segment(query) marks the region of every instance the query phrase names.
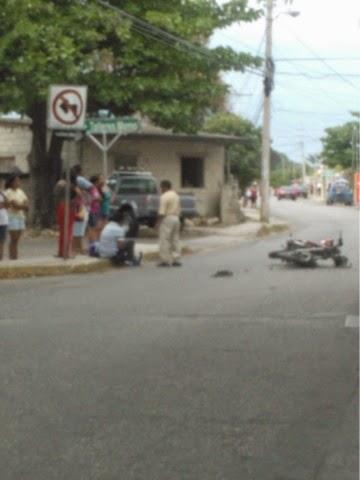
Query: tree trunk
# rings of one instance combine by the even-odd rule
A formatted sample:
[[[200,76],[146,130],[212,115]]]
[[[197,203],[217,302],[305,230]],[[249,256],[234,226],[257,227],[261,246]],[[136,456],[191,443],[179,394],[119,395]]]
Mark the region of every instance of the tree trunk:
[[[50,140],[49,150],[47,150],[47,137],[46,114],[47,114],[46,103],[34,105],[31,117],[33,121],[32,127],[33,133],[32,148],[30,158],[30,174],[34,185],[31,211],[33,212],[31,220],[34,226],[42,228],[49,228],[53,226],[55,222],[55,207],[53,191],[57,180],[61,177],[62,164],[61,155],[63,140],[52,133]]]

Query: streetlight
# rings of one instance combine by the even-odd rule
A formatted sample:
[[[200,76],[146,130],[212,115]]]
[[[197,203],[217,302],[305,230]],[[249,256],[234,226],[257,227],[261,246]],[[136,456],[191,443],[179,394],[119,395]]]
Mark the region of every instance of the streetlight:
[[[270,196],[270,184],[269,180],[270,174],[270,154],[271,150],[270,146],[271,142],[270,138],[271,92],[273,89],[273,82],[275,66],[272,57],[272,26],[273,20],[272,16],[273,8],[273,0],[267,0],[266,7],[266,38],[265,59],[264,82],[263,117],[262,140],[261,178],[261,193],[260,220],[269,224],[270,214],[269,204]],[[290,11],[282,12],[275,17],[276,18],[282,13],[287,14],[293,17],[299,16],[300,11]]]

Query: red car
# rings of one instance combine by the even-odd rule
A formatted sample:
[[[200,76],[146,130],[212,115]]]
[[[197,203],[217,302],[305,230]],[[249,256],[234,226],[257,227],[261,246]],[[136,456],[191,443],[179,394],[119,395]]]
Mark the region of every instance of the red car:
[[[282,186],[277,189],[276,195],[278,199],[278,200],[285,199],[289,199],[296,200],[298,195],[298,193],[295,187],[293,186]]]
[[[308,196],[308,190],[306,186],[298,184],[294,184],[293,187],[296,191],[297,195],[297,197],[307,198]]]

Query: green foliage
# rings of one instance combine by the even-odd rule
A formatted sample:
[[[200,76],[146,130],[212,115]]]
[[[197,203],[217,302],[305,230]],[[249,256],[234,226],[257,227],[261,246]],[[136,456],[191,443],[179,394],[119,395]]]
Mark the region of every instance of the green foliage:
[[[323,151],[321,152],[321,156],[323,163],[332,168],[340,168],[344,170],[349,169],[352,167],[354,152],[354,148],[359,148],[358,131],[358,122],[350,122],[340,126],[325,129],[326,136],[321,139],[323,144]]]
[[[109,109],[114,115],[128,115],[138,111],[149,117],[157,125],[177,131],[196,132],[203,123],[203,119],[221,105],[228,89],[219,79],[220,72],[230,70],[243,71],[247,67],[260,65],[260,58],[226,48],[207,49],[206,45],[215,29],[225,27],[235,22],[256,20],[262,12],[247,7],[247,0],[230,0],[220,5],[213,0],[112,0],[110,9],[94,0],[2,0],[0,12],[0,77],[3,85],[0,91],[0,112],[14,111],[31,116],[33,123],[33,146],[30,164],[32,176],[35,180],[34,216],[42,226],[48,226],[51,221],[52,197],[49,183],[54,183],[61,170],[61,154],[62,140],[53,135],[48,148],[46,132],[46,104],[50,84],[84,84],[88,86],[88,114],[93,114],[101,108]],[[156,27],[167,32],[159,32]]]
[[[302,173],[300,165],[288,161],[277,167],[271,171],[270,176],[270,183],[273,188],[277,188],[284,185],[290,185],[294,179],[301,178]]]
[[[226,27],[236,21],[251,21],[259,18],[260,12],[247,7],[247,2],[243,0],[228,1],[220,7],[215,0],[157,0],[144,2],[140,0],[112,0],[112,5],[198,47],[197,49],[184,47],[181,43],[159,35],[150,28],[147,36],[141,35],[139,24],[118,12],[107,8],[94,1],[4,0],[0,15],[0,75],[2,79],[2,88],[0,92],[0,111],[16,110],[22,113],[33,113],[35,105],[46,102],[50,84],[88,84],[89,113],[106,107],[116,114],[130,114],[139,110],[147,115],[158,125],[180,131],[193,132],[198,129],[204,116],[215,109],[228,88],[218,80],[220,71],[233,70],[243,71],[247,66],[258,66],[261,60],[245,53],[237,53],[229,48],[217,48],[204,51],[207,41],[216,28]]]
[[[239,143],[230,146],[228,152],[231,173],[237,178],[242,191],[254,180],[260,178],[260,168],[261,130],[257,128],[249,121],[239,116],[229,113],[219,113],[208,119],[205,124],[204,130],[208,132],[224,134],[239,137]]]
[[[239,143],[230,146],[228,150],[228,157],[230,161],[230,172],[237,178],[240,188],[243,192],[254,180],[260,180],[261,164],[261,148],[262,138],[261,129],[254,126],[252,122],[234,114],[228,113],[218,113],[209,118],[204,125],[204,131],[239,137]],[[301,176],[301,166],[290,161],[286,154],[271,149],[271,153],[270,162],[271,166],[270,177],[270,183],[274,188],[283,185],[290,184],[292,180]]]

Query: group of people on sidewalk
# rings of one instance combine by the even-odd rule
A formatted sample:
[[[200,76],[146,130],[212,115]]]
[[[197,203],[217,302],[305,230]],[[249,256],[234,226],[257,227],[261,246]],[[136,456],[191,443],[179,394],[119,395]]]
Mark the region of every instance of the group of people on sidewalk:
[[[109,219],[111,199],[112,195],[106,184],[104,176],[100,174],[93,175],[88,179],[82,175],[82,170],[80,165],[76,165],[70,169],[69,175],[64,174],[62,178],[58,181],[54,189],[55,202],[56,208],[56,219],[59,233],[57,257],[70,258],[80,254],[88,254],[88,248],[84,248],[83,242],[86,236],[89,245],[99,240],[101,232]]]
[[[82,176],[80,164],[70,170],[70,178],[62,178],[55,187],[55,194],[57,201],[56,217],[59,231],[58,250],[57,257],[69,258],[77,254],[88,254],[95,257],[110,258],[114,264],[119,265],[137,266],[141,264],[142,254],[135,256],[135,240],[137,236],[139,227],[138,223],[134,218],[129,222],[120,209],[110,216],[110,207],[113,197],[102,175],[94,175],[88,180]],[[171,181],[163,180],[160,185],[161,191],[160,203],[156,227],[159,229],[159,247],[160,261],[158,265],[162,267],[171,266],[180,266],[181,249],[180,244],[180,200],[178,194],[172,190]],[[88,248],[83,250],[83,238],[87,231]],[[66,191],[68,187],[69,202],[66,202]]]
[[[141,251],[138,257],[135,254],[135,240],[137,236],[139,225],[134,219],[127,226],[124,212],[119,208],[110,218],[109,222],[105,226],[101,233],[100,240],[91,244],[89,254],[96,257],[108,258],[116,265],[139,266],[142,260],[143,255]],[[160,260],[158,264],[159,267],[181,266],[180,223],[180,200],[178,194],[172,190],[172,186],[169,180],[163,180],[160,185],[162,194],[161,195],[156,227],[159,229],[159,250]]]
[[[125,216],[123,210],[119,209],[110,217],[109,222],[105,226],[100,235],[100,240],[91,244],[89,254],[94,257],[109,258],[114,265],[118,265],[137,266],[141,264],[143,255],[141,251],[138,257],[135,254],[135,241],[138,231],[138,223],[134,220],[128,225],[125,224]],[[159,252],[160,260],[158,264],[159,267],[181,266],[180,257],[181,257],[180,234],[180,200],[179,196],[172,188],[170,180],[163,180],[160,184],[161,194],[156,228],[157,227],[159,231]]]
[[[143,255],[135,256],[135,241],[139,228],[138,222],[134,219],[129,223],[120,209],[110,216],[113,194],[109,189],[102,174],[92,176],[88,179],[83,176],[80,164],[70,168],[69,174],[63,176],[57,183],[54,189],[56,208],[56,220],[58,228],[58,245],[56,257],[71,258],[79,254],[83,254],[111,259],[114,264],[133,265],[140,265]],[[180,224],[180,197],[172,188],[172,184],[168,179],[160,182],[161,195],[156,225],[159,237],[159,267],[181,266]],[[20,178],[16,175],[12,175],[5,181],[5,188],[0,190],[0,260],[3,259],[5,242],[9,234],[9,259],[14,260],[18,259],[18,244],[25,227],[26,212],[29,208],[29,202],[27,196],[20,187]],[[84,238],[87,238],[88,247],[84,248]]]

